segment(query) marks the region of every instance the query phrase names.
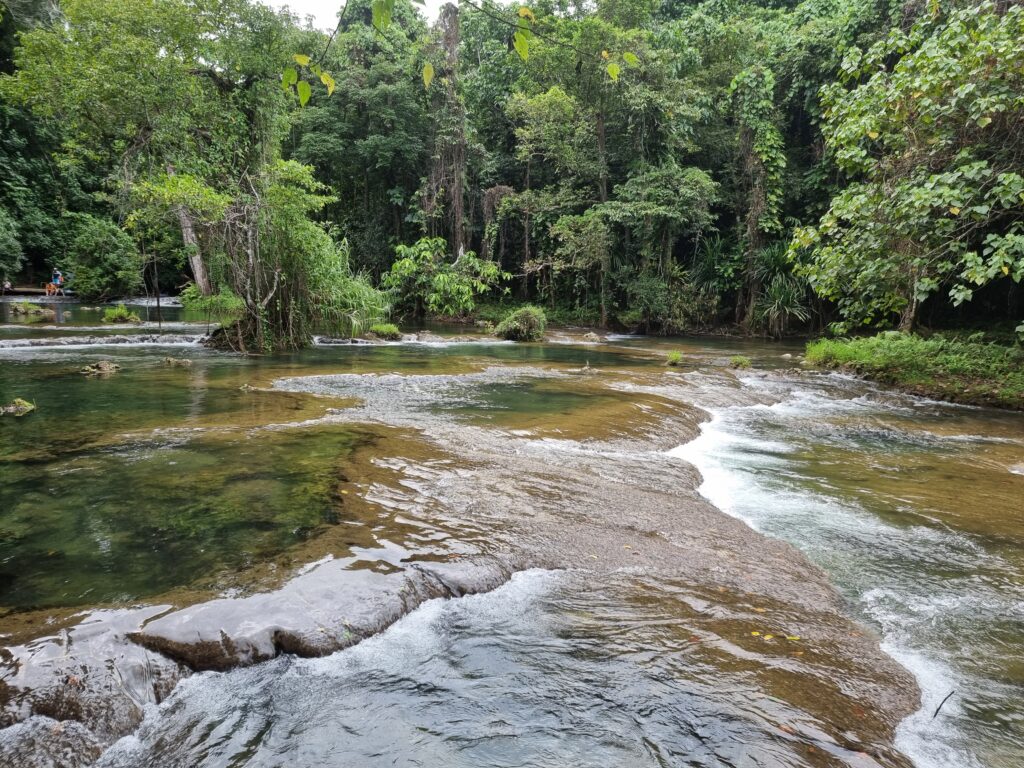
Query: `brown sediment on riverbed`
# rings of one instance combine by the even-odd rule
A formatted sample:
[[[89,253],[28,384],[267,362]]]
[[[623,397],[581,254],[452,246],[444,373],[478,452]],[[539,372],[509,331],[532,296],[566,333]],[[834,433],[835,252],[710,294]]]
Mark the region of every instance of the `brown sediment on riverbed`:
[[[909,765],[891,746],[896,724],[917,707],[918,691],[912,676],[879,650],[878,639],[849,620],[824,574],[791,546],[763,536],[709,505],[696,491],[700,479],[694,468],[662,452],[697,435],[704,414],[693,403],[691,386],[684,374],[624,369],[582,378],[568,366],[506,366],[438,376],[328,375],[278,382],[281,390],[358,398],[360,404],[325,417],[330,421],[373,424],[389,432],[392,442],[357,460],[342,490],[339,522],[292,551],[274,572],[252,573],[262,589],[193,603],[99,612],[49,638],[38,638],[11,649],[3,676],[6,725],[33,715],[82,722],[89,731],[67,730],[66,738],[79,737],[83,765],[102,747],[137,727],[143,704],[160,701],[180,677],[193,671],[253,664],[284,652],[312,656],[329,654],[383,630],[425,601],[494,589],[522,568],[573,569],[598,583],[616,573],[637,579],[637,598],[664,601],[714,664],[748,670],[761,696],[777,698],[808,714],[816,727],[788,734],[810,765]],[[561,412],[485,419],[425,407],[443,391],[454,399],[468,387],[528,379],[546,391],[583,392],[583,401]],[[667,581],[686,587],[671,595],[653,586]],[[39,729],[52,727],[52,721],[36,719]]]

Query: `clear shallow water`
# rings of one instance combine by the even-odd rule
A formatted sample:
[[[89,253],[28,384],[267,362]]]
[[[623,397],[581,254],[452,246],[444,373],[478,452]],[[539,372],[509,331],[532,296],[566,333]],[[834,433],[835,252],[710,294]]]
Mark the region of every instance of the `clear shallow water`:
[[[438,476],[411,473],[404,493],[378,482],[362,492],[392,505],[392,519],[346,517],[340,494],[360,450],[372,465],[413,469],[432,460],[415,441],[385,437],[378,427],[324,420],[346,395],[383,405],[398,390],[412,425],[498,430],[581,441],[639,415],[622,409],[632,388],[709,407],[715,418],[682,453],[702,469],[708,498],[766,533],[793,542],[828,571],[857,616],[881,631],[891,652],[919,676],[926,707],[902,726],[899,745],[925,768],[1021,765],[1022,603],[1024,520],[1024,423],[1018,415],[922,403],[836,377],[734,377],[721,369],[737,351],[753,357],[758,368],[784,368],[783,348],[718,340],[623,339],[614,346],[473,344],[317,348],[293,355],[248,359],[210,353],[198,346],[0,349],[0,400],[29,396],[40,408],[30,417],[0,420],[0,604],[9,610],[151,599],[225,569],[241,571],[339,529],[378,543],[398,539],[397,522],[434,514],[423,499]],[[195,676],[104,758],[111,765],[580,765],[876,765],[875,760],[844,749],[822,724],[795,705],[792,671],[768,655],[737,647],[721,627],[702,624],[692,607],[708,599],[699,585],[647,580],[635,573],[595,581],[574,573],[529,572],[495,593],[425,606],[379,637],[320,661],[281,659],[251,669]],[[123,369],[109,378],[82,378],[77,369],[99,359],[115,360]],[[662,416],[647,405],[630,439],[638,441]],[[324,377],[328,388],[272,386],[295,377]],[[682,369],[662,369],[663,352],[676,347],[685,353]],[[62,326],[53,334],[93,333],[85,316],[78,327]],[[953,688],[958,691],[933,723],[930,713]],[[166,365],[166,356],[189,358],[188,368]],[[5,331],[10,338],[37,336],[37,330]],[[515,373],[522,368],[551,370],[552,376]],[[584,366],[604,374],[579,377]]]
[[[1024,765],[1024,668],[1021,639],[1024,634],[1024,478],[1014,470],[1024,455],[1024,418],[1018,415],[903,398],[836,375],[784,380],[745,378],[744,385],[769,402],[712,407],[713,419],[703,426],[701,437],[672,453],[697,465],[705,479],[700,491],[718,507],[745,520],[760,531],[792,542],[826,570],[859,618],[880,631],[887,651],[916,674],[923,691],[923,709],[901,725],[897,744],[923,768],[1010,767]],[[933,713],[949,692],[956,691],[934,719]]]
[[[242,570],[316,535],[326,525],[349,522],[338,512],[342,480],[352,468],[351,451],[362,445],[371,457],[378,432],[358,425],[324,424],[289,430],[267,427],[313,422],[347,401],[312,397],[269,388],[278,379],[309,373],[361,375],[383,373],[426,374],[429,407],[471,422],[513,423],[517,416],[569,418],[594,404],[594,397],[510,382],[452,391],[459,374],[489,365],[627,365],[654,368],[657,361],[620,352],[559,346],[484,343],[431,346],[328,346],[269,358],[250,358],[214,353],[199,346],[126,345],[0,349],[0,403],[20,397],[33,401],[38,409],[27,417],[0,419],[0,611],[82,606],[152,597],[224,570]],[[83,376],[80,368],[101,360],[113,361],[122,368],[110,376]],[[187,366],[168,364],[167,357],[189,361]]]
[[[511,582],[491,593],[447,601],[432,601],[379,635],[343,652],[318,660],[283,658],[255,668],[200,675],[184,682],[164,705],[152,708],[139,733],[116,744],[100,761],[101,766],[322,766],[576,766],[776,766],[877,765],[872,760],[835,744],[802,712],[763,692],[772,689],[770,666],[722,643],[701,625],[693,606],[705,597],[695,585],[647,580],[625,574],[595,583],[587,574],[532,570],[516,574]]]

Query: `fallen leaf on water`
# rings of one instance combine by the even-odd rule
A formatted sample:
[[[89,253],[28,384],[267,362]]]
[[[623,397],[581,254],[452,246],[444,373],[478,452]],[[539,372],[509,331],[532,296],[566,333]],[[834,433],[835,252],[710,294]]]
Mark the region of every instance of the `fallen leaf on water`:
[[[765,640],[770,640],[774,638],[775,636],[772,634],[768,634],[764,635],[764,637]]]
[[[797,641],[801,639],[799,636],[791,635],[787,636],[786,635],[786,639],[790,641]]]
[[[751,634],[753,636],[760,636],[761,634],[761,632],[757,631],[752,631]]]
[[[765,613],[768,609],[757,607],[756,606],[753,610],[760,613]]]

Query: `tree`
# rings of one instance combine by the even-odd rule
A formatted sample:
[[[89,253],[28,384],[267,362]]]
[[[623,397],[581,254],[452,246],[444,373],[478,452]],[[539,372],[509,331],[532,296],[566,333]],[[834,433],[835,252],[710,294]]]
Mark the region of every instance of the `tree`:
[[[45,118],[61,118],[68,128],[67,162],[80,162],[83,157],[104,157],[114,170],[108,182],[116,189],[122,215],[138,214],[138,206],[152,206],[178,224],[182,249],[190,260],[197,287],[205,294],[214,288],[210,273],[218,274],[246,306],[235,326],[215,336],[215,342],[241,350],[289,348],[306,344],[320,323],[331,333],[352,329],[355,298],[379,315],[385,307],[382,297],[367,296],[364,282],[352,277],[347,260],[324,229],[310,220],[330,199],[307,167],[279,160],[291,105],[280,74],[298,36],[290,18],[248,0],[130,0],[114,5],[96,0],[68,0],[64,7],[68,24],[25,33],[15,58],[20,69],[2,82],[4,90]],[[136,74],[127,89],[124,83],[126,71]]]
[[[739,135],[738,149],[741,181],[745,199],[745,212],[742,236],[747,257],[744,283],[737,305],[738,317],[748,326],[753,322],[755,309],[761,288],[755,265],[757,253],[765,246],[767,236],[781,232],[780,210],[783,198],[783,172],[786,162],[781,135],[777,127],[774,100],[775,77],[765,66],[758,65],[738,73],[730,85]]]
[[[86,214],[76,213],[66,215],[70,225],[69,243],[62,265],[71,278],[73,290],[85,300],[102,300],[130,295],[142,286],[142,258],[130,236],[114,223],[106,219]]]
[[[978,288],[1007,277],[1018,283],[1024,276],[1024,182],[1020,165],[1024,150],[1024,11],[1017,5],[1003,11],[988,2],[978,7],[925,16],[906,32],[897,30],[865,52],[853,49],[844,62],[842,81],[826,88],[823,97],[826,108],[825,137],[837,164],[851,179],[816,226],[801,229],[795,234],[792,250],[818,293],[837,302],[845,327],[886,323],[898,316],[901,329],[913,328],[922,302],[945,287],[954,306],[968,300]]]
[[[411,246],[400,245],[396,249],[397,258],[390,271],[382,277],[382,285],[395,293],[399,307],[411,313],[414,318],[421,319],[428,314],[449,317],[458,317],[472,311],[477,297],[490,291],[500,279],[509,277],[494,262],[480,259],[472,252],[463,252],[453,260],[448,256],[447,243],[443,238],[423,238]]]
[[[7,279],[12,278],[20,271],[23,255],[17,224],[5,208],[0,207],[0,279]]]

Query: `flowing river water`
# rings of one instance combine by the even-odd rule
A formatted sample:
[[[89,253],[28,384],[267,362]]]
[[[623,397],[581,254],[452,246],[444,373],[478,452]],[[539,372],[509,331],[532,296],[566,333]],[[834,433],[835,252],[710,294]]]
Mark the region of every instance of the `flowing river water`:
[[[608,338],[596,344],[567,331],[540,345],[440,339],[372,346],[323,344],[301,353],[249,359],[209,351],[195,343],[206,321],[171,309],[171,322],[110,330],[96,310],[66,305],[55,319],[25,324],[0,303],[0,400],[34,399],[37,412],[0,422],[0,763],[20,766],[890,766],[1011,768],[1024,762],[1024,415],[923,401],[851,379],[798,370],[799,347],[725,340]],[[86,377],[78,369],[102,359],[122,366],[112,376]],[[663,366],[670,348],[684,352],[679,368]],[[752,359],[750,370],[729,366],[735,353]]]

